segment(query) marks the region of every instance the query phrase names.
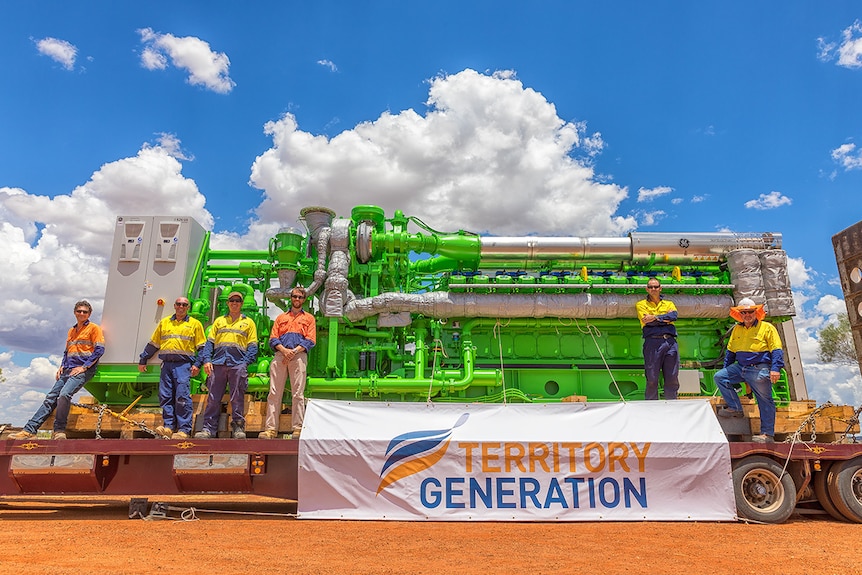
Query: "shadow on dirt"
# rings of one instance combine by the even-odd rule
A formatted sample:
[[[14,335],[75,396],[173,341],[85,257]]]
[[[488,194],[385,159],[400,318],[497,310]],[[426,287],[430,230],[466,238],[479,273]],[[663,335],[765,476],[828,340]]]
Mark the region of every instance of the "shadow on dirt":
[[[295,501],[241,495],[237,496],[165,496],[122,498],[118,497],[112,498],[87,496],[39,497],[0,497],[0,521],[37,521],[41,520],[110,521],[127,518],[134,520],[167,521],[180,521],[214,519],[224,520],[237,519],[283,520],[295,518],[297,505]]]

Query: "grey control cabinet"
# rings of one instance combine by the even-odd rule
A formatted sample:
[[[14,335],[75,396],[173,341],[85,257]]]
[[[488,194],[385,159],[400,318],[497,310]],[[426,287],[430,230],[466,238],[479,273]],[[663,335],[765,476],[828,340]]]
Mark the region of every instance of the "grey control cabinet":
[[[194,270],[206,240],[206,232],[200,224],[191,217],[163,216],[117,216],[102,318],[102,326],[106,341],[106,351],[101,360],[101,364],[122,364],[137,363],[139,355],[149,340],[156,325],[162,318],[173,314],[173,303],[177,297],[196,292],[201,287],[190,283],[195,280]]]

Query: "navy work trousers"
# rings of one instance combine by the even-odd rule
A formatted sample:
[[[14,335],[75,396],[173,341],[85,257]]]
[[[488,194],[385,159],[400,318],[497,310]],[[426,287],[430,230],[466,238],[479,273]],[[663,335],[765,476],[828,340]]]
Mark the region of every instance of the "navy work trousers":
[[[645,400],[658,400],[658,392],[659,375],[662,375],[664,383],[664,399],[676,399],[679,387],[679,357],[678,344],[675,338],[659,338],[649,337],[644,339],[643,351],[646,383]]]

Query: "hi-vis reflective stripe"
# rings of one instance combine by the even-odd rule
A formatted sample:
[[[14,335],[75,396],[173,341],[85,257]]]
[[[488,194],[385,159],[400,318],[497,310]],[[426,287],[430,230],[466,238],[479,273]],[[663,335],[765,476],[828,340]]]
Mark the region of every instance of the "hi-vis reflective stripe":
[[[68,340],[68,346],[94,346],[96,342],[92,340],[88,339],[82,339],[78,340]]]
[[[219,334],[223,334],[226,333],[231,334],[235,334],[241,336],[245,336],[247,332],[246,330],[228,328],[224,327],[224,328],[219,329]]]
[[[194,340],[193,336],[188,336],[177,334],[164,334],[162,337],[163,340],[173,339],[177,339],[185,341],[192,341]]]

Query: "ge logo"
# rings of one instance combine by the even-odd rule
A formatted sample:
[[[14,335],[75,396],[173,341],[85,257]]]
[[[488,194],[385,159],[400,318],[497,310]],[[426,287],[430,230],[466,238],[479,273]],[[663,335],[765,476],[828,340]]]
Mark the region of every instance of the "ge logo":
[[[688,239],[683,238],[679,240],[679,246],[684,249],[686,249],[689,247],[690,243]]]

